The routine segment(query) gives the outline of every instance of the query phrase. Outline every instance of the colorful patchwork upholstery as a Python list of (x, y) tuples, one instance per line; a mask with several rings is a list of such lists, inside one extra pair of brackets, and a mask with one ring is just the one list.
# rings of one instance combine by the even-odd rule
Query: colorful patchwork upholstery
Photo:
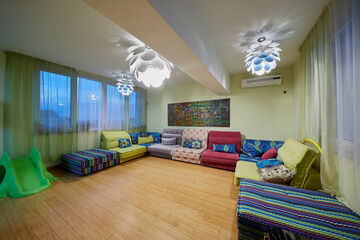
[[(240, 184), (237, 207), (237, 218), (239, 227), (239, 231), (244, 230), (243, 226), (244, 222), (255, 222), (263, 226), (252, 232), (260, 237), (262, 232), (272, 228), (286, 230), (302, 237), (297, 239), (303, 239), (304, 237), (314, 239), (360, 239), (360, 217), (335, 198), (323, 192), (307, 190), (288, 186), (246, 179), (242, 179)], [(239, 234), (239, 238), (243, 239)]]
[[(236, 164), (239, 158), (239, 154), (241, 147), (241, 132), (215, 131), (210, 131), (209, 134), (208, 149), (203, 152), (201, 156), (201, 165), (208, 166), (223, 169), (234, 171), (236, 166)], [(236, 153), (232, 153), (220, 152), (213, 151), (213, 145), (223, 145), (225, 144), (229, 145), (234, 144)]]
[(145, 132), (142, 132), (138, 133), (132, 133), (130, 134), (131, 138), (132, 144), (138, 144), (138, 137), (146, 137), (149, 135)]
[(262, 160), (262, 159), (261, 155), (260, 157), (251, 157), (243, 153), (241, 153), (239, 157), (239, 161), (243, 161), (257, 163), (257, 162)]
[(90, 149), (90, 150), (64, 154), (61, 155), (62, 166), (66, 169), (78, 175), (83, 176), (100, 170), (120, 163), (118, 152), (101, 149)]
[(154, 142), (155, 143), (160, 143), (161, 141), (161, 133), (153, 132), (149, 132), (148, 131), (147, 136), (153, 136)]
[(194, 163), (196, 164), (200, 164), (200, 158), (201, 154), (205, 149), (206, 151), (207, 145), (208, 131), (203, 129), (196, 129), (192, 128), (190, 129), (186, 129), (183, 131), (182, 138), (182, 142), (181, 146), (183, 146), (185, 140), (196, 140), (201, 141), (201, 148), (199, 149), (181, 147), (171, 150), (171, 155), (173, 160), (175, 160)]

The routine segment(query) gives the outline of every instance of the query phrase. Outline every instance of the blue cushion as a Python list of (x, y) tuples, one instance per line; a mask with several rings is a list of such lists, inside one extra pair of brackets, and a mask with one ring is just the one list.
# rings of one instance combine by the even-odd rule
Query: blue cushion
[(147, 136), (153, 136), (154, 142), (155, 143), (160, 143), (161, 139), (161, 133), (153, 132), (148, 132)]
[(251, 157), (257, 157), (262, 155), (263, 153), (259, 146), (260, 146), (260, 142), (261, 141), (257, 140), (253, 143), (245, 139), (243, 148), (240, 150), (245, 154), (246, 154)]
[(184, 140), (183, 143), (183, 147), (188, 148), (200, 149), (201, 147), (201, 141), (199, 140)]
[(213, 151), (221, 152), (232, 153), (236, 153), (235, 146), (235, 144), (224, 144), (226, 145), (213, 144)]
[(131, 143), (130, 139), (121, 139), (121, 138), (117, 141), (119, 141), (119, 147), (122, 148), (131, 147)]
[(243, 153), (241, 153), (239, 157), (239, 161), (253, 162), (255, 163), (262, 160), (262, 158), (260, 157), (251, 157)]
[(262, 168), (266, 168), (276, 166), (283, 164), (284, 164), (283, 162), (275, 158), (269, 158), (271, 159), (262, 160), (257, 162), (256, 164), (259, 169)]

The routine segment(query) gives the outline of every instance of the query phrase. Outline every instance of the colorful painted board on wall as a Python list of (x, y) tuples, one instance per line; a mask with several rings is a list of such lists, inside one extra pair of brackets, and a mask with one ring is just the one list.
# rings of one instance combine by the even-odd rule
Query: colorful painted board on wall
[(226, 99), (221, 99), (215, 100), (201, 101), (178, 103), (168, 104), (168, 126), (189, 126), (212, 127), (230, 127), (230, 98)]

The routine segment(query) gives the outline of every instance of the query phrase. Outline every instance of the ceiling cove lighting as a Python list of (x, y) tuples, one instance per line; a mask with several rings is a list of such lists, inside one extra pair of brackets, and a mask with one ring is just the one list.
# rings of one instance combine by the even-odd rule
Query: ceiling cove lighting
[(160, 87), (165, 79), (168, 79), (174, 66), (172, 63), (168, 61), (150, 47), (146, 45), (142, 46), (133, 46), (127, 49), (129, 54), (126, 59), (126, 61), (129, 61), (130, 73), (134, 74), (136, 79), (140, 82), (143, 82), (146, 87)]
[(250, 47), (247, 51), (248, 53), (245, 57), (245, 66), (248, 72), (251, 70), (252, 74), (263, 75), (264, 73), (268, 73), (273, 69), (275, 69), (277, 65), (277, 61), (280, 61), (280, 55), (281, 49), (277, 46), (281, 45), (279, 43), (270, 41), (271, 40), (266, 40), (266, 37), (260, 37), (255, 44), (250, 45)]
[(117, 88), (118, 91), (123, 95), (127, 96), (131, 94), (134, 90), (134, 85), (133, 81), (130, 77), (129, 75), (123, 74), (124, 75), (120, 75), (117, 79), (118, 83), (116, 84)]

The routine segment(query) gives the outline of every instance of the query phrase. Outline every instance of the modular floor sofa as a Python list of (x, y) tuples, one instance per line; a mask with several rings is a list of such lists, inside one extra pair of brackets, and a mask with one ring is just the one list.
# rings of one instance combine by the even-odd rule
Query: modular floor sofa
[[(171, 155), (173, 160), (188, 162), (197, 164), (201, 164), (201, 160), (200, 159), (201, 155), (207, 148), (208, 131), (203, 129), (198, 129), (190, 128), (184, 130), (182, 136), (182, 142), (180, 147), (172, 149), (171, 151)], [(186, 141), (189, 140), (201, 141), (201, 147), (200, 149), (184, 147), (184, 141)]]
[(131, 141), (131, 138), (129, 134), (125, 131), (103, 131), (100, 136), (100, 148), (118, 152), (120, 156), (120, 163), (122, 163), (139, 157), (144, 156), (147, 150), (146, 146), (132, 145), (131, 147), (121, 148), (119, 146), (119, 138), (128, 139)]
[[(237, 161), (239, 160), (239, 155), (241, 147), (241, 132), (215, 131), (210, 131), (208, 137), (208, 149), (204, 151), (201, 155), (201, 164), (204, 166), (208, 166), (228, 170), (235, 171)], [(230, 153), (213, 151), (213, 144), (218, 144), (222, 145), (227, 144), (235, 144), (236, 153)]]
[[(171, 150), (172, 150), (181, 146), (183, 129), (173, 129), (165, 128), (164, 130), (163, 128), (162, 139), (162, 143), (158, 144), (154, 144), (150, 146), (148, 146), (148, 151), (149, 155), (159, 157), (172, 159)], [(167, 144), (168, 142), (164, 140), (169, 139), (174, 139), (175, 137), (175, 142), (172, 144)]]

